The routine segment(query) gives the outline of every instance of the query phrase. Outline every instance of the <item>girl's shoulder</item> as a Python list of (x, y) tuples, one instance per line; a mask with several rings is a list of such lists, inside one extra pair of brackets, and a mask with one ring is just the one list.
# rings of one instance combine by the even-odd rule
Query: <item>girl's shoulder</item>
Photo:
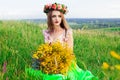
[(67, 30), (67, 34), (72, 34), (73, 33), (72, 28), (70, 28)]
[(45, 30), (42, 30), (43, 34), (45, 37), (48, 36), (49, 36), (49, 31), (47, 29), (43, 29)]
[(48, 34), (50, 32), (46, 29), (42, 30), (43, 34)]
[(48, 33), (48, 30), (47, 29), (43, 29), (42, 31)]

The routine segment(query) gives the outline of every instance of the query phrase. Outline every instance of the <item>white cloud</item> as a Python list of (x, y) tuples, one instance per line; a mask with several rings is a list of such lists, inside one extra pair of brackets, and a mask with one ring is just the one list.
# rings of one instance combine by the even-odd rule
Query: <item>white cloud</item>
[(16, 18), (14, 19), (25, 18), (46, 18), (46, 16), (43, 12), (43, 6), (48, 3), (53, 3), (55, 2), (62, 3), (68, 6), (69, 12), (65, 17), (69, 17), (82, 18), (104, 18), (105, 17), (109, 18), (113, 17), (120, 18), (119, 13), (120, 15), (120, 0), (90, 0), (92, 1), (84, 0), (9, 0), (11, 1), (5, 0), (0, 0), (0, 19), (12, 19)]

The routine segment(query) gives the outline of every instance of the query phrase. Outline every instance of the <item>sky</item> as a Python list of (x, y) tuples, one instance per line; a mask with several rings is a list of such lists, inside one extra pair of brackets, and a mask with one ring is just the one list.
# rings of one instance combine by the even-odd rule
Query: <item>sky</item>
[(120, 0), (0, 0), (0, 20), (7, 19), (33, 19), (46, 18), (46, 14), (44, 13), (43, 12), (43, 8), (45, 4), (54, 3), (56, 2), (59, 3), (65, 4), (68, 8), (69, 12), (64, 16), (67, 18), (120, 18)]

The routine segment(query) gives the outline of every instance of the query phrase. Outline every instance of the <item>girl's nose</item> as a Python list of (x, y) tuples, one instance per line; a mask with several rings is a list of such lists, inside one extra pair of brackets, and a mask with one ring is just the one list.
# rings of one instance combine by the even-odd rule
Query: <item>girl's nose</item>
[(58, 16), (57, 15), (56, 20), (58, 20)]

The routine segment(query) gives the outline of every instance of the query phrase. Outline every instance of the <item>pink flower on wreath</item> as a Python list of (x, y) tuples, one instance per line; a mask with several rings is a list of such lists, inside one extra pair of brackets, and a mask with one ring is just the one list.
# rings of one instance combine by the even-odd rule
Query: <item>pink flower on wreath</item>
[(52, 5), (53, 4), (49, 4), (49, 9), (51, 9)]
[(51, 8), (55, 10), (57, 8), (56, 4), (52, 4), (52, 7)]
[(58, 4), (57, 7), (58, 10), (61, 10), (62, 9), (62, 5)]
[(49, 5), (45, 5), (45, 9), (48, 9), (49, 7)]

